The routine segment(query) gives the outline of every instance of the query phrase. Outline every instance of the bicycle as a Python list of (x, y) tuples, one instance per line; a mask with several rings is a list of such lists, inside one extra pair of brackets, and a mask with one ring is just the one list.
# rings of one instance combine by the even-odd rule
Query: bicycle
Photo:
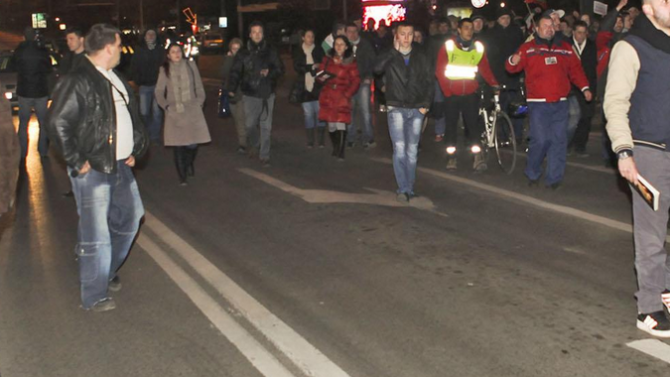
[(488, 161), (488, 156), (490, 149), (495, 149), (498, 164), (506, 174), (511, 175), (516, 165), (517, 153), (517, 144), (513, 125), (509, 117), (501, 108), (499, 94), (495, 93), (490, 101), (486, 101), (485, 93), (482, 89), (481, 96), (481, 103), (479, 111), (479, 122), (483, 122), (485, 129), (481, 136), (482, 153), (484, 157), (484, 161)]

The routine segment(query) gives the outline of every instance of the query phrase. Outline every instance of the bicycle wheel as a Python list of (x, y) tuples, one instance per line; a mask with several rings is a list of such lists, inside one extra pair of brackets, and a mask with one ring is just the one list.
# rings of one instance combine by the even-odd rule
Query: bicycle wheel
[(486, 123), (485, 114), (479, 114), (477, 120), (480, 126), (480, 129), (484, 130), (480, 136), (481, 144), (481, 153), (483, 157), (484, 162), (488, 164), (489, 150), (489, 144), (487, 136), (486, 127)]
[(494, 143), (498, 162), (503, 171), (508, 174), (511, 174), (515, 168), (517, 156), (517, 149), (516, 140), (512, 123), (508, 116), (503, 112), (498, 112), (495, 125), (494, 126)]

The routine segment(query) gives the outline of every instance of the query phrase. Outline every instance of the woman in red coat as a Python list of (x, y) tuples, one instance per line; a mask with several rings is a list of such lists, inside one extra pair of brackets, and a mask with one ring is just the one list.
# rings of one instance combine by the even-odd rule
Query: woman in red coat
[(324, 59), (320, 68), (325, 72), (322, 78), (328, 77), (324, 83), (319, 99), (319, 119), (328, 123), (329, 131), (333, 145), (333, 156), (344, 161), (344, 152), (346, 141), (346, 126), (352, 122), (352, 98), (358, 90), (360, 82), (360, 78), (350, 42), (343, 36), (337, 36), (333, 43), (333, 47)]

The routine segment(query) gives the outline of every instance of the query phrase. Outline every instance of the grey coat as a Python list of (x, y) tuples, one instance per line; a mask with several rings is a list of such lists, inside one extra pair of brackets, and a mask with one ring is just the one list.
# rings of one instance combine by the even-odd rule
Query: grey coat
[(176, 102), (171, 79), (167, 76), (163, 67), (161, 66), (155, 92), (155, 96), (159, 105), (165, 112), (164, 137), (164, 146), (182, 146), (196, 144), (201, 144), (210, 142), (211, 138), (202, 108), (205, 102), (205, 93), (201, 77), (198, 69), (194, 62), (187, 61), (189, 68), (191, 83), (191, 101), (184, 103), (184, 112), (180, 113), (176, 111)]
[(17, 135), (12, 120), (11, 107), (9, 101), (2, 96), (0, 99), (0, 216), (10, 210), (14, 202), (19, 171), (20, 149)]

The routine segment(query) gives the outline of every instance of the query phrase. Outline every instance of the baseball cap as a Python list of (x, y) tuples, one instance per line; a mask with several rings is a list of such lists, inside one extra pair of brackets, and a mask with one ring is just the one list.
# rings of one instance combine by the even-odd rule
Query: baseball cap
[(543, 14), (543, 16), (550, 16), (555, 13), (557, 13), (559, 17), (559, 18), (563, 18), (565, 15), (565, 11), (558, 9), (547, 9)]

